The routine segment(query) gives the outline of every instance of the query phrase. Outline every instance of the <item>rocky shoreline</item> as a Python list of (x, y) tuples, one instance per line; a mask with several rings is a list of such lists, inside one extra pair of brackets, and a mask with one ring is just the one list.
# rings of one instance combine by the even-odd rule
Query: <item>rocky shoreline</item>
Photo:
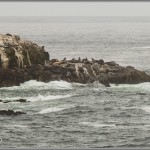
[(7, 35), (0, 34), (0, 87), (7, 87), (17, 85), (24, 82), (31, 80), (35, 80), (44, 82), (48, 82), (56, 80), (64, 80), (68, 82), (74, 82), (86, 84), (91, 83), (97, 81), (106, 86), (109, 87), (110, 83), (121, 84), (135, 84), (145, 82), (150, 82), (150, 76), (144, 72), (138, 70), (131, 66), (124, 67), (120, 65), (113, 61), (109, 62), (105, 62), (101, 59), (97, 60), (92, 59), (90, 62), (87, 58), (83, 59), (79, 58), (77, 60), (73, 58), (72, 60), (66, 60), (66, 57), (62, 60), (52, 59), (49, 58), (49, 53), (44, 50), (44, 46), (39, 46), (36, 44), (29, 41), (23, 40), (18, 36), (16, 35), (5, 34)]

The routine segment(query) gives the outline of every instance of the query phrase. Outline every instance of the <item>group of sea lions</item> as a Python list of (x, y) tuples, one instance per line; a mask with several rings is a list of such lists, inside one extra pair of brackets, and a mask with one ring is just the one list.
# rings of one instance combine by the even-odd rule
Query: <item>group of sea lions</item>
[(58, 59), (52, 59), (50, 60), (50, 64), (57, 64), (55, 65), (64, 64), (68, 62), (71, 63), (81, 63), (90, 64), (97, 63), (103, 65), (104, 65), (104, 60), (102, 59), (96, 60), (92, 58), (91, 62), (89, 59), (88, 61), (88, 58), (81, 59), (80, 57), (77, 59), (74, 58), (70, 60), (67, 60), (66, 57), (64, 59), (59, 61)]

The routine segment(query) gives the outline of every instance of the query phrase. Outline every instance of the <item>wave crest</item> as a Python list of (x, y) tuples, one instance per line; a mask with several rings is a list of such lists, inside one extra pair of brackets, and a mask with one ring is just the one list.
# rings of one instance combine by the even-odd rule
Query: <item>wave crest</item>
[(32, 102), (37, 101), (47, 101), (51, 100), (60, 99), (71, 97), (71, 95), (50, 95), (46, 96), (40, 95), (36, 97), (28, 97), (27, 100)]
[(44, 109), (39, 112), (39, 114), (43, 114), (47, 113), (56, 112), (68, 109), (75, 107), (74, 105), (62, 105), (64, 106), (53, 107)]
[(52, 81), (47, 83), (34, 80), (29, 80), (31, 81), (28, 81), (24, 83), (20, 84), (20, 86), (5, 87), (1, 88), (0, 89), (1, 90), (33, 90), (31, 89), (36, 90), (40, 90), (45, 89), (43, 90), (48, 89), (72, 89), (72, 84), (68, 82), (64, 81)]
[(110, 89), (123, 90), (129, 91), (133, 91), (142, 92), (140, 91), (145, 92), (150, 92), (150, 82), (144, 82), (146, 83), (134, 84), (118, 84), (120, 85), (111, 84), (111, 85)]
[(103, 124), (96, 122), (82, 122), (79, 124), (87, 126), (91, 126), (97, 128), (110, 127), (116, 127), (116, 125), (114, 124)]

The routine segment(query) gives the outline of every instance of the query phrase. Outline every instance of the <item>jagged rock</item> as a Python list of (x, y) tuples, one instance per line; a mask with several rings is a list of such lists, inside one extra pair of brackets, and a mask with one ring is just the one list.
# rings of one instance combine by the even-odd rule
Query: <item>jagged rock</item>
[(28, 101), (25, 99), (19, 99), (14, 101), (15, 102), (19, 102), (24, 103)]
[(5, 100), (5, 101), (2, 102), (4, 103), (8, 103), (12, 101), (9, 101)]
[(19, 111), (7, 110), (0, 110), (0, 115), (5, 115), (9, 116), (13, 115), (17, 116), (15, 115), (27, 114), (24, 112)]
[(12, 100), (14, 101), (10, 100), (0, 100), (0, 102), (6, 103), (15, 102), (22, 102), (20, 103), (30, 102), (25, 99), (19, 99), (17, 100)]
[(150, 82), (150, 76), (143, 72), (130, 67), (122, 67), (118, 65), (114, 66), (110, 66), (107, 64), (101, 65), (97, 63), (90, 64), (78, 63), (74, 63), (66, 62), (66, 64), (62, 64), (56, 65), (55, 64), (51, 65), (45, 65), (47, 66), (41, 65), (34, 65), (28, 66), (25, 68), (0, 69), (0, 87), (18, 85), (23, 82), (31, 80), (35, 80), (44, 82), (48, 82), (56, 80), (64, 80), (68, 82), (72, 82), (83, 83), (83, 84), (87, 83), (91, 83), (95, 81), (98, 81), (106, 86), (111, 86), (108, 84), (112, 83), (121, 84), (133, 84), (145, 82)]
[(8, 34), (4, 35), (0, 34), (0, 67), (4, 69), (9, 68), (17, 67), (18, 68), (22, 68), (26, 65), (39, 64), (44, 64), (49, 61), (49, 56), (48, 52), (45, 52), (44, 48), (39, 46), (36, 44), (29, 41), (21, 40), (19, 36), (15, 35)]

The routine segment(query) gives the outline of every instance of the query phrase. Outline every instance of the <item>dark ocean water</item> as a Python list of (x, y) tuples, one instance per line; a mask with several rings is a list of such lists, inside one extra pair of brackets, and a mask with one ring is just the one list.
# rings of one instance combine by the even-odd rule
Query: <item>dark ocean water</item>
[[(112, 85), (108, 89), (97, 83), (90, 85), (85, 85), (74, 83), (70, 83), (63, 81), (55, 81), (48, 83), (37, 82), (33, 80), (14, 87), (5, 88), (0, 88), (0, 99), (7, 100), (13, 100), (9, 103), (0, 103), (0, 109), (22, 110), (28, 114), (17, 116), (0, 116), (0, 139), (1, 137), (0, 147), (25, 148), (83, 148), (116, 147), (150, 147), (150, 83), (145, 83), (134, 85)], [(20, 18), (14, 17), (4, 18), (0, 17), (0, 33), (4, 33), (18, 34), (22, 38), (30, 40), (40, 45), (45, 45), (45, 50), (50, 53), (51, 58), (63, 59), (65, 57), (68, 59), (81, 57), (91, 59), (92, 57), (96, 59), (104, 59), (104, 61), (115, 61), (123, 66), (131, 65), (141, 70), (149, 72), (150, 66), (150, 61), (149, 57), (150, 51), (150, 17), (68, 17)], [(26, 103), (18, 103), (12, 101), (19, 98), (25, 98), (31, 102)]]

